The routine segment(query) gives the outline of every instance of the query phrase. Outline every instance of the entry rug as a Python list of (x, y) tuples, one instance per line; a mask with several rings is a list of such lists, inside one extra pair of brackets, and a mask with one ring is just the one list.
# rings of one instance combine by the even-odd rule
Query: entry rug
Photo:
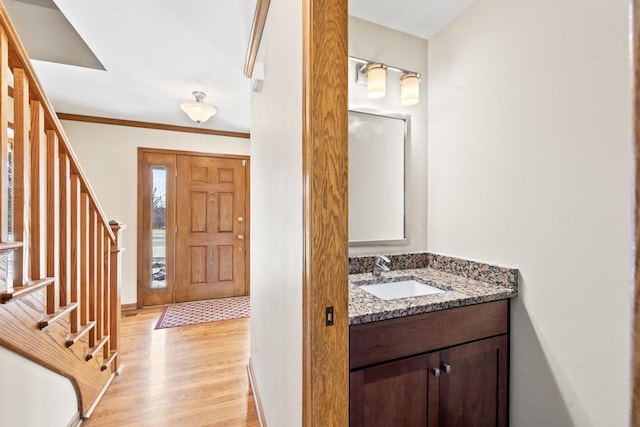
[(245, 318), (250, 316), (249, 296), (236, 297), (207, 300), (170, 305), (165, 309), (157, 323), (155, 329), (159, 329), (198, 324), (238, 318)]

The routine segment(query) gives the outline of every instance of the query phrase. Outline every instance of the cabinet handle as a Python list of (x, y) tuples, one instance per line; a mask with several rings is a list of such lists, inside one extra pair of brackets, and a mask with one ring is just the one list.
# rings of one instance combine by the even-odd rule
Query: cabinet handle
[(433, 367), (432, 369), (431, 367), (431, 372), (435, 377), (439, 377), (441, 373), (440, 369), (435, 367)]
[(450, 374), (451, 372), (451, 366), (449, 364), (443, 363), (441, 365), (441, 370), (445, 372), (446, 374)]

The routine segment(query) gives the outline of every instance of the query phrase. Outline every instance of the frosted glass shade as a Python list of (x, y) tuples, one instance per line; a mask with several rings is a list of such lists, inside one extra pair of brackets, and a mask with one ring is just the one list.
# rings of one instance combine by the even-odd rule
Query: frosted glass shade
[(407, 73), (402, 76), (401, 81), (401, 103), (404, 105), (416, 105), (419, 101), (419, 90), (420, 78), (417, 73)]
[(217, 113), (217, 108), (201, 102), (189, 101), (185, 101), (180, 104), (180, 108), (194, 121), (199, 124), (206, 121), (210, 118)]
[(373, 98), (381, 98), (385, 96), (386, 88), (386, 84), (387, 66), (383, 64), (369, 64), (366, 69), (367, 81), (367, 87), (368, 97)]
[(205, 92), (197, 91), (191, 92), (196, 99), (196, 101), (185, 101), (180, 104), (180, 108), (194, 121), (198, 124), (206, 121), (217, 113), (217, 108), (204, 103), (203, 100), (206, 96)]

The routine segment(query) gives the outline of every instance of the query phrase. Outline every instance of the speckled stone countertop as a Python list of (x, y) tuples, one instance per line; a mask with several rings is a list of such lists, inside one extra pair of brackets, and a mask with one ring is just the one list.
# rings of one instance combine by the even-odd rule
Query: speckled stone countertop
[[(374, 277), (371, 273), (349, 274), (349, 324), (353, 325), (407, 316), (509, 298), (517, 297), (518, 270), (436, 255), (429, 254), (429, 263), (439, 268), (430, 267), (383, 272), (381, 277)], [(443, 293), (390, 300), (383, 300), (359, 288), (360, 285), (413, 279), (441, 289)]]

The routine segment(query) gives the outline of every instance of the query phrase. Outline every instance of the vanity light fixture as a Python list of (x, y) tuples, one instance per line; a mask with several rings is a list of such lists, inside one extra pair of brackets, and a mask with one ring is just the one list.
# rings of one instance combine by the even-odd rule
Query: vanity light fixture
[(402, 75), (401, 80), (401, 103), (404, 105), (416, 105), (419, 101), (419, 91), (420, 77), (418, 73), (412, 72), (407, 72)]
[(421, 77), (419, 73), (391, 66), (386, 64), (373, 62), (355, 57), (349, 56), (349, 60), (356, 62), (356, 82), (362, 84), (367, 84), (367, 89), (368, 97), (373, 98), (381, 98), (385, 96), (386, 92), (386, 78), (389, 71), (393, 71), (401, 74), (400, 80), (401, 92), (401, 103), (404, 105), (416, 105), (419, 101), (419, 96)]
[(365, 71), (367, 78), (367, 86), (368, 96), (375, 99), (384, 97), (386, 92), (386, 80), (388, 67), (386, 65), (378, 63), (367, 64)]
[(197, 101), (185, 101), (180, 104), (180, 108), (195, 122), (199, 125), (207, 120), (217, 113), (217, 108), (213, 106), (204, 103), (203, 100), (206, 96), (205, 93), (198, 91), (191, 92)]

